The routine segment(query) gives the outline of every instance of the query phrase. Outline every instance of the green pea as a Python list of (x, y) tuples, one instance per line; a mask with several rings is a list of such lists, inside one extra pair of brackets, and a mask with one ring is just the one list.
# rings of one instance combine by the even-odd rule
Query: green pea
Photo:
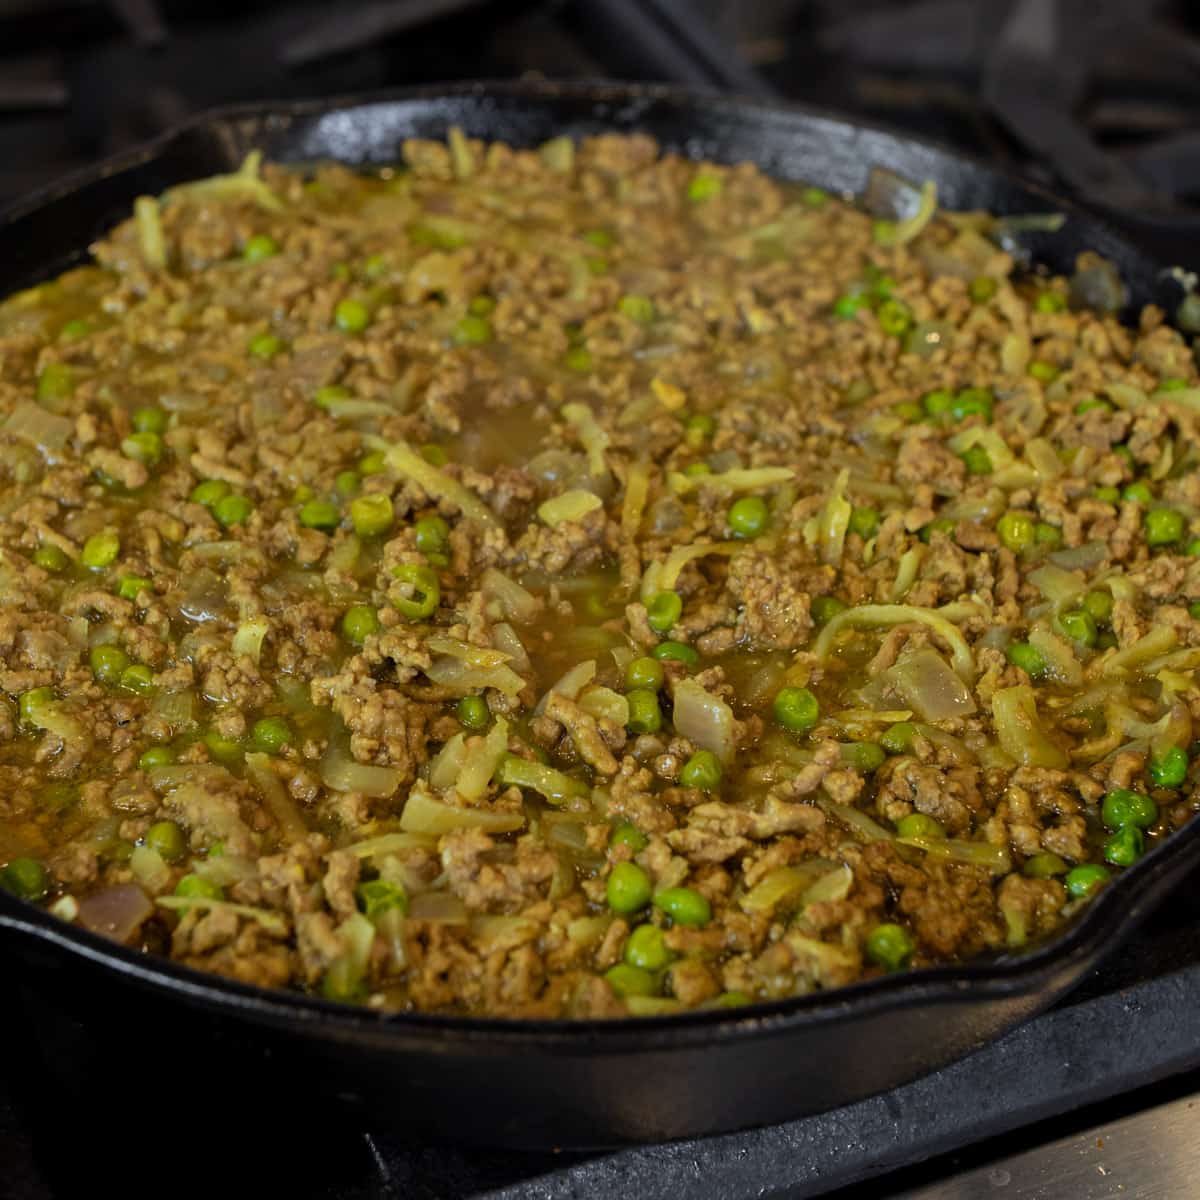
[(1062, 545), (1062, 533), (1059, 528), (1051, 524), (1039, 521), (1034, 524), (1035, 545), (1053, 549)]
[(1030, 362), (1027, 369), (1030, 376), (1045, 384), (1053, 382), (1060, 374), (1059, 370), (1054, 364), (1040, 360)]
[(299, 513), (300, 524), (306, 527), (330, 531), (337, 528), (341, 520), (341, 513), (337, 505), (329, 501), (316, 499), (309, 501), (302, 506)]
[(837, 597), (828, 595), (819, 595), (812, 598), (810, 606), (810, 613), (816, 625), (823, 626), (848, 608), (847, 604)]
[(153, 746), (144, 751), (140, 756), (137, 763), (138, 768), (144, 771), (149, 771), (155, 768), (175, 764), (176, 756), (173, 750), (167, 746)]
[(886, 758), (886, 754), (882, 747), (875, 743), (867, 742), (855, 742), (842, 745), (841, 756), (843, 761), (859, 773), (864, 774), (872, 773), (882, 765)]
[(688, 887), (674, 887), (660, 890), (654, 894), (653, 901), (655, 907), (669, 916), (675, 924), (697, 927), (706, 925), (712, 918), (710, 902), (700, 893)]
[(121, 445), (122, 452), (125, 456), (150, 467), (157, 465), (162, 459), (164, 448), (161, 436), (152, 432), (137, 432), (130, 435), (122, 440)]
[(457, 323), (453, 332), (453, 341), (458, 346), (481, 345), (490, 342), (493, 338), (493, 330), (490, 322), (484, 317), (468, 314)]
[(381, 627), (376, 610), (368, 605), (355, 605), (347, 610), (341, 620), (340, 626), (343, 637), (354, 645), (362, 645), (368, 637), (379, 632)]
[(18, 857), (9, 861), (0, 872), (0, 887), (21, 899), (35, 901), (43, 899), (49, 892), (49, 877), (45, 867), (37, 860), (27, 857)]
[(590, 245), (602, 250), (611, 248), (615, 241), (614, 235), (606, 229), (597, 228), (583, 233), (581, 238)]
[(1067, 298), (1059, 292), (1047, 290), (1039, 293), (1035, 301), (1035, 310), (1041, 313), (1058, 313), (1065, 312), (1067, 308)]
[(1187, 380), (1177, 377), (1172, 377), (1161, 380), (1157, 390), (1166, 392), (1185, 390), (1189, 386)]
[(253, 337), (248, 344), (248, 352), (256, 357), (269, 360), (281, 352), (284, 347), (282, 340), (276, 335), (264, 332)]
[(49, 363), (39, 371), (36, 387), (36, 396), (39, 401), (52, 401), (65, 399), (71, 395), (74, 389), (74, 376), (70, 367), (65, 364)]
[(386, 457), (383, 452), (377, 451), (366, 454), (358, 463), (358, 471), (363, 476), (381, 473), (386, 469)]
[(651, 657), (640, 657), (631, 661), (625, 669), (625, 687), (630, 690), (646, 690), (657, 691), (662, 687), (664, 680), (664, 670), (659, 661)]
[(908, 722), (901, 722), (891, 726), (880, 735), (879, 743), (886, 753), (895, 755), (909, 754), (918, 731), (914, 723)]
[(247, 239), (243, 247), (242, 256), (245, 261), (255, 263), (263, 261), (278, 254), (279, 250), (278, 243), (268, 234), (256, 234)]
[(701, 172), (692, 178), (687, 187), (687, 199), (694, 203), (701, 203), (720, 195), (722, 188), (722, 180), (718, 176)]
[(895, 220), (881, 218), (872, 221), (872, 238), (878, 245), (890, 245), (896, 236), (897, 224)]
[(712, 468), (705, 462), (701, 461), (697, 461), (684, 468), (683, 474), (690, 478), (707, 476), (712, 474)]
[(101, 570), (115, 562), (120, 552), (120, 541), (117, 533), (111, 530), (106, 530), (89, 537), (84, 544), (80, 558), (82, 565), (93, 570)]
[(336, 305), (334, 313), (334, 325), (340, 332), (351, 334), (363, 332), (371, 322), (371, 313), (365, 304), (355, 299), (345, 298)]
[(488, 316), (495, 310), (496, 302), (492, 296), (485, 294), (479, 294), (470, 301), (468, 309), (472, 315), (484, 317)]
[(236, 493), (231, 493), (216, 501), (211, 510), (218, 523), (223, 527), (227, 528), (240, 525), (244, 525), (254, 511), (254, 503), (248, 498)]
[(1109, 870), (1101, 864), (1083, 864), (1070, 870), (1066, 876), (1065, 885), (1069, 896), (1076, 899), (1088, 897), (1111, 877)]
[(946, 836), (943, 828), (938, 821), (924, 813), (913, 812), (900, 819), (896, 827), (898, 835), (903, 838), (942, 838)]
[(384, 496), (383, 492), (367, 492), (366, 496), (356, 496), (350, 502), (350, 522), (354, 527), (354, 532), (368, 538), (378, 538), (379, 534), (387, 533), (396, 517), (396, 512), (392, 505), (390, 496)]
[(33, 563), (42, 569), (55, 573), (59, 572), (67, 568), (71, 562), (70, 558), (60, 547), (53, 543), (47, 543), (37, 547), (32, 556)]
[(924, 394), (921, 399), (921, 403), (926, 414), (932, 417), (937, 417), (951, 412), (955, 403), (955, 397), (953, 393), (945, 389), (936, 389)]
[(99, 645), (92, 648), (89, 655), (89, 661), (93, 674), (97, 681), (111, 685), (118, 683), (122, 672), (129, 664), (129, 658), (119, 647), (112, 645)]
[(1174, 543), (1182, 539), (1185, 529), (1185, 521), (1181, 514), (1170, 509), (1158, 508), (1146, 512), (1143, 522), (1147, 544), (1151, 546), (1160, 546)]
[(1034, 521), (1025, 515), (1014, 512), (1007, 512), (998, 521), (996, 531), (1003, 545), (1014, 552), (1021, 552), (1028, 549), (1035, 543), (1036, 533)]
[(1127, 788), (1117, 788), (1109, 791), (1104, 797), (1101, 809), (1101, 817), (1105, 827), (1115, 831), (1130, 825), (1140, 828), (1147, 828), (1153, 825), (1158, 818), (1158, 807), (1152, 798)]
[(1152, 757), (1148, 769), (1149, 778), (1156, 787), (1165, 788), (1179, 788), (1186, 779), (1189, 767), (1188, 753), (1182, 748), (1174, 745), (1159, 755)]
[(1113, 599), (1110, 593), (1096, 588), (1087, 592), (1083, 600), (1083, 607), (1098, 624), (1107, 624), (1111, 619), (1113, 608)]
[(899, 337), (906, 333), (912, 324), (912, 316), (911, 311), (906, 304), (896, 299), (889, 299), (880, 304), (877, 314), (878, 321), (882, 331), (889, 336)]
[(1188, 604), (1188, 610), (1189, 616), (1200, 621), (1200, 601), (1194, 601)]
[(722, 776), (721, 765), (715, 754), (705, 750), (700, 750), (693, 754), (680, 770), (679, 783), (685, 787), (706, 791), (712, 791), (719, 787)]
[(872, 507), (854, 507), (849, 518), (849, 530), (857, 534), (865, 540), (874, 536), (878, 529), (879, 523), (879, 511)]
[(318, 408), (329, 409), (335, 402), (350, 399), (352, 394), (349, 388), (339, 384), (330, 384), (319, 387), (313, 394), (313, 402)]
[(647, 872), (633, 862), (621, 862), (614, 865), (606, 883), (606, 896), (609, 907), (614, 911), (620, 913), (631, 913), (644, 908), (650, 901), (653, 890), (651, 880)]
[(651, 653), (654, 658), (660, 661), (673, 661), (682, 663), (690, 669), (694, 669), (699, 666), (700, 659), (698, 653), (689, 645), (676, 641), (668, 640), (660, 643), (652, 649)]
[(631, 966), (647, 971), (655, 971), (663, 969), (671, 962), (673, 955), (666, 945), (663, 931), (655, 925), (647, 923), (637, 926), (630, 934), (625, 945), (623, 955), (624, 961)]
[(985, 448), (979, 444), (970, 447), (962, 453), (961, 457), (968, 473), (974, 475), (983, 475), (992, 473), (994, 469), (990, 456)]
[(1111, 486), (1097, 486), (1093, 492), (1094, 496), (1099, 500), (1112, 504), (1116, 504), (1120, 499), (1120, 492), (1118, 488)]
[(906, 966), (910, 961), (915, 949), (912, 937), (902, 926), (892, 923), (884, 923), (874, 927), (866, 937), (865, 951), (868, 958), (888, 971), (896, 971)]
[(139, 433), (147, 433), (160, 435), (165, 431), (167, 424), (167, 414), (156, 407), (147, 406), (136, 409), (132, 415), (132, 422), (134, 430)]
[(861, 292), (849, 292), (838, 298), (833, 305), (833, 310), (834, 315), (844, 320), (853, 320), (861, 310), (870, 306), (870, 297)]
[(76, 318), (66, 322), (59, 331), (59, 340), (70, 341), (76, 341), (88, 335), (92, 330), (91, 324), (84, 319)]
[[(194, 874), (187, 874), (180, 878), (174, 890), (174, 895), (191, 899), (200, 899), (220, 901), (224, 899), (223, 889), (215, 883), (202, 876)], [(179, 909), (181, 914), (187, 909)]]
[(1184, 552), (1191, 557), (1200, 557), (1200, 537), (1189, 541)]
[(604, 977), (619, 997), (635, 996), (642, 997), (654, 995), (657, 991), (656, 979), (650, 972), (627, 963), (619, 963), (607, 970)]
[(409, 903), (407, 894), (402, 887), (382, 879), (361, 882), (355, 890), (356, 897), (362, 910), (369, 920), (373, 921), (389, 910), (398, 910), (402, 914), (407, 913)]
[(174, 863), (183, 858), (187, 851), (187, 843), (182, 829), (174, 821), (164, 820), (151, 825), (145, 835), (145, 845), (154, 850), (168, 863)]
[(1089, 612), (1083, 609), (1062, 612), (1057, 619), (1058, 628), (1069, 638), (1086, 646), (1091, 646), (1095, 644), (1097, 637), (1097, 630), (1095, 621)]
[(424, 554), (437, 553), (445, 553), (449, 545), (450, 526), (441, 516), (432, 516), (420, 519), (414, 527), (416, 548)]
[(126, 667), (122, 672), (118, 682), (121, 689), (140, 695), (146, 695), (154, 690), (153, 676), (149, 667), (143, 664), (136, 663)]
[(660, 731), (662, 724), (662, 716), (657, 693), (648, 689), (634, 689), (626, 694), (629, 710), (627, 729), (636, 734), (650, 734)]
[(487, 703), (481, 695), (469, 695), (461, 698), (456, 705), (455, 714), (459, 722), (467, 729), (474, 731), (484, 730), (489, 724), (491, 715)]
[(923, 543), (929, 544), (935, 534), (941, 533), (952, 539), (957, 529), (957, 522), (950, 518), (936, 518), (920, 528), (918, 536)]
[(654, 321), (657, 315), (656, 308), (652, 300), (642, 295), (628, 294), (621, 297), (618, 303), (618, 311), (627, 318), (640, 324), (648, 324)]
[(813, 186), (809, 186), (802, 189), (800, 196), (801, 202), (807, 207), (814, 209), (824, 208), (829, 199), (829, 194), (823, 189)]
[(1103, 852), (1105, 861), (1112, 865), (1125, 868), (1133, 865), (1144, 853), (1145, 846), (1143, 832), (1136, 825), (1125, 825), (1111, 835), (1104, 845)]
[(649, 843), (648, 839), (632, 822), (624, 821), (613, 828), (608, 844), (613, 847), (626, 846), (635, 854), (646, 848)]
[(954, 421), (961, 421), (972, 415), (981, 415), (987, 422), (991, 420), (994, 404), (994, 396), (989, 388), (969, 387), (960, 390), (949, 408)]
[(342, 497), (351, 497), (356, 495), (360, 489), (361, 483), (360, 477), (356, 471), (347, 469), (339, 472), (335, 477), (334, 484), (335, 491)]
[(401, 596), (394, 601), (395, 606), (408, 620), (426, 620), (434, 614), (440, 601), (440, 587), (437, 577), (429, 567), (415, 564), (402, 564), (392, 569), (392, 573), (395, 578), (410, 588), (410, 595)]
[(584, 263), (591, 275), (596, 276), (601, 276), (607, 274), (610, 269), (610, 264), (608, 259), (603, 256), (597, 255), (589, 255), (584, 257)]
[(698, 446), (713, 436), (716, 428), (716, 420), (708, 413), (698, 413), (688, 417), (684, 424), (685, 436), (689, 445)]
[(251, 738), (254, 749), (270, 754), (277, 754), (294, 741), (293, 733), (287, 721), (278, 716), (260, 718), (252, 727)]
[(714, 1007), (723, 1008), (733, 1008), (745, 1006), (753, 1003), (753, 997), (742, 991), (732, 990), (721, 993), (711, 1002)]
[(1049, 878), (1067, 873), (1068, 865), (1059, 855), (1049, 852), (1039, 852), (1028, 859), (1023, 866), (1023, 873), (1027, 876), (1033, 878)]
[(1078, 415), (1083, 415), (1091, 411), (1100, 410), (1108, 412), (1112, 412), (1112, 405), (1103, 399), (1095, 397), (1087, 397), (1079, 402), (1076, 406), (1074, 411)]
[(1147, 506), (1153, 503), (1154, 497), (1152, 490), (1146, 483), (1139, 481), (1127, 485), (1122, 492), (1122, 498), (1127, 501), (1137, 503), (1143, 506)]
[(727, 515), (727, 522), (735, 538), (742, 539), (750, 539), (758, 537), (765, 531), (768, 517), (768, 509), (765, 501), (759, 496), (747, 496), (739, 499), (730, 506)]
[(998, 289), (997, 281), (993, 277), (985, 275), (980, 275), (971, 280), (968, 289), (970, 299), (977, 304), (984, 304), (994, 297)]
[(820, 707), (817, 698), (809, 689), (801, 687), (784, 687), (776, 694), (772, 709), (776, 722), (792, 732), (805, 733), (818, 723), (820, 716)]
[(203, 736), (203, 742), (213, 759), (227, 765), (233, 764), (241, 761), (244, 751), (241, 742), (235, 739), (224, 736), (216, 730), (208, 730)]
[(203, 481), (192, 490), (189, 497), (191, 501), (212, 509), (216, 503), (230, 494), (231, 490), (230, 485), (224, 481), (212, 479)]
[(117, 588), (117, 593), (121, 598), (132, 601), (136, 601), (138, 596), (144, 591), (152, 591), (152, 581), (144, 577), (133, 575), (128, 575), (121, 578)]
[(920, 405), (909, 402), (902, 402), (892, 406), (892, 412), (899, 418), (907, 423), (914, 423), (921, 420), (926, 415), (925, 411)]
[(1041, 678), (1047, 670), (1047, 663), (1041, 651), (1027, 642), (1013, 642), (1006, 648), (1006, 656), (1009, 662), (1023, 670), (1032, 678)]
[(678, 594), (672, 591), (660, 590), (652, 595), (646, 604), (647, 620), (651, 628), (657, 633), (666, 633), (670, 631), (682, 615), (683, 603)]
[(570, 348), (563, 358), (563, 364), (566, 369), (581, 373), (585, 373), (591, 371), (593, 367), (593, 356), (587, 348), (581, 345)]
[(55, 698), (53, 689), (47, 686), (42, 686), (21, 693), (18, 700), (18, 707), (19, 715), (23, 723), (30, 725), (35, 724), (39, 711), (49, 704), (53, 703)]

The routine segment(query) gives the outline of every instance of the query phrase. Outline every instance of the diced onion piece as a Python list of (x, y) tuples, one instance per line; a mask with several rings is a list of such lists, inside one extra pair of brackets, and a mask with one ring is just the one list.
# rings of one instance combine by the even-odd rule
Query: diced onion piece
[(614, 690), (603, 686), (593, 686), (585, 689), (578, 697), (578, 704), (585, 712), (599, 720), (607, 720), (620, 727), (625, 727), (629, 718), (629, 706), (627, 698)]
[(838, 634), (847, 628), (889, 627), (909, 622), (924, 624), (951, 648), (954, 668), (961, 678), (968, 680), (974, 676), (974, 660), (970, 647), (956, 627), (943, 615), (936, 610), (917, 606), (897, 605), (862, 605), (844, 610), (829, 620), (814, 643), (813, 651), (818, 658), (828, 657)]
[(451, 805), (435, 797), (424, 784), (418, 781), (408, 796), (400, 821), (401, 829), (410, 833), (440, 835), (462, 828), (478, 828), (488, 832), (508, 832), (522, 827), (526, 823), (523, 811), (491, 810)]
[(669, 475), (668, 484), (676, 495), (686, 495), (697, 490), (713, 491), (721, 495), (732, 495), (737, 493), (764, 490), (790, 482), (795, 478), (795, 470), (784, 467), (761, 467), (757, 468), (737, 468), (705, 475), (690, 476), (674, 472)]
[(895, 664), (884, 673), (890, 687), (898, 693), (907, 705), (926, 721), (932, 721), (969, 716), (977, 710), (971, 693), (961, 678), (932, 647), (922, 646), (903, 654)]
[(536, 791), (552, 804), (560, 805), (572, 798), (587, 796), (590, 789), (582, 781), (575, 779), (552, 767), (511, 754), (505, 754), (500, 762), (496, 775), (501, 788), (515, 786)]
[(498, 606), (503, 616), (512, 621), (527, 623), (535, 618), (539, 610), (539, 603), (536, 597), (526, 589), (495, 568), (487, 568), (481, 578), (481, 588), (485, 596)]
[(153, 905), (140, 885), (134, 883), (126, 883), (105, 888), (79, 901), (77, 919), (79, 924), (93, 932), (101, 934), (123, 943), (127, 941), (153, 913)]
[(682, 679), (675, 686), (673, 694), (674, 709), (673, 720), (677, 732), (701, 748), (710, 751), (723, 763), (728, 763), (734, 755), (734, 719), (731, 707), (718, 697), (708, 692), (693, 679)]
[(553, 684), (539, 701), (535, 711), (539, 714), (544, 711), (548, 697), (553, 692), (571, 700), (575, 700), (585, 686), (591, 683), (596, 674), (597, 665), (595, 660), (586, 660), (570, 668), (558, 681)]
[(1055, 681), (1074, 687), (1080, 686), (1084, 680), (1082, 668), (1069, 642), (1046, 628), (1032, 628), (1028, 637), (1029, 644), (1040, 652), (1047, 665), (1048, 673)]
[(430, 763), (429, 783), (435, 790), (444, 791), (452, 787), (462, 766), (466, 736), (464, 731), (455, 734), (448, 740)]
[(174, 733), (184, 732), (194, 727), (196, 723), (194, 715), (196, 696), (191, 689), (173, 692), (161, 691), (156, 693), (151, 703), (151, 713), (159, 720), (166, 723)]
[(1099, 660), (1100, 674), (1105, 677), (1121, 677), (1130, 672), (1134, 672), (1145, 666), (1152, 660), (1172, 649), (1178, 640), (1174, 627), (1159, 624), (1135, 642)]
[(477, 800), (484, 795), (490, 781), (507, 750), (509, 727), (507, 720), (498, 716), (485, 738), (468, 738), (464, 745), (463, 763), (454, 785), (455, 790), (461, 798), (471, 801)]
[(602, 501), (594, 493), (581, 489), (574, 489), (566, 492), (545, 501), (538, 507), (538, 515), (547, 526), (554, 527), (565, 522), (578, 522), (590, 513), (602, 507)]
[(589, 473), (593, 480), (601, 480), (607, 473), (607, 465), (605, 456), (610, 440), (609, 435), (599, 426), (592, 411), (587, 405), (578, 402), (565, 405), (562, 410), (562, 415), (567, 422), (575, 428), (581, 443), (588, 457)]
[(445, 891), (428, 891), (413, 896), (410, 902), (408, 917), (410, 920), (441, 924), (465, 925), (468, 921), (468, 914), (464, 902), (455, 894)]
[(152, 894), (165, 890), (171, 879), (171, 870), (158, 852), (148, 845), (135, 846), (129, 860), (129, 867), (137, 881)]
[(1007, 874), (1012, 868), (1011, 857), (1007, 846), (947, 838), (913, 837), (896, 838), (897, 843), (919, 849), (936, 859), (984, 867), (997, 875)]
[(620, 522), (622, 538), (628, 542), (636, 539), (648, 498), (650, 478), (650, 467), (648, 463), (639, 461), (631, 464), (628, 469)]
[(1080, 576), (1052, 563), (1045, 563), (1029, 573), (1028, 578), (1051, 604), (1056, 614), (1070, 607), (1077, 598), (1087, 590), (1087, 585)]
[(1000, 359), (1001, 368), (1005, 374), (1016, 376), (1024, 376), (1032, 354), (1032, 346), (1029, 338), (1025, 333), (1011, 332), (1006, 334), (1001, 344)]
[(319, 769), (322, 782), (334, 792), (359, 792), (370, 797), (385, 798), (394, 794), (403, 780), (403, 774), (395, 768), (357, 763), (347, 751), (332, 741), (320, 761)]
[[(271, 756), (261, 752), (251, 752), (245, 756), (246, 772), (262, 796), (268, 809), (276, 821), (285, 842), (289, 843), (303, 840), (310, 831), (299, 809), (287, 792), (281, 780), (275, 772)], [(371, 768), (375, 770), (390, 770), (387, 768)], [(366, 790), (359, 788), (347, 790)]]
[(800, 899), (801, 909), (819, 903), (835, 902), (845, 899), (849, 893), (854, 881), (853, 871), (847, 864), (841, 864), (823, 874), (805, 890)]
[(134, 215), (140, 250), (143, 260), (148, 266), (160, 270), (165, 269), (167, 262), (167, 253), (158, 200), (151, 196), (139, 196), (134, 203)]
[(896, 602), (903, 600), (915, 581), (926, 550), (925, 545), (917, 544), (905, 551), (899, 560), (891, 591), (891, 599)]
[(44, 454), (52, 458), (65, 447), (74, 430), (74, 423), (67, 417), (50, 412), (34, 402), (22, 402), (15, 407), (4, 420), (2, 428), (6, 433), (32, 443)]
[(880, 240), (885, 244), (892, 246), (905, 244), (917, 237), (933, 218), (937, 210), (937, 184), (931, 180), (924, 181), (920, 188), (887, 169), (872, 168), (863, 200), (869, 212), (892, 219), (896, 222), (893, 229)]
[(1043, 482), (1059, 478), (1063, 473), (1063, 464), (1050, 442), (1043, 438), (1035, 437), (1028, 442), (1025, 448), (1025, 457)]
[(992, 696), (993, 721), (998, 740), (1003, 750), (1022, 765), (1064, 769), (1070, 762), (1065, 752), (1049, 738), (1039, 721), (1036, 698), (1032, 687), (1026, 684), (998, 690)]
[(233, 653), (238, 656), (246, 655), (256, 664), (260, 662), (263, 639), (269, 631), (269, 621), (264, 617), (257, 617), (239, 623), (232, 642)]
[(384, 453), (387, 465), (394, 473), (417, 484), (431, 498), (447, 502), (458, 508), (466, 518), (478, 521), (486, 525), (495, 526), (499, 523), (493, 512), (476, 496), (464, 486), (425, 460), (420, 453), (403, 440), (389, 445)]
[(834, 864), (824, 860), (815, 860), (795, 866), (785, 867), (771, 871), (750, 890), (739, 902), (744, 911), (754, 913), (771, 913), (778, 907), (799, 897), (821, 876), (834, 869)]
[(460, 696), (475, 692), (483, 688), (494, 688), (510, 698), (516, 697), (525, 686), (522, 678), (506, 665), (486, 668), (475, 667), (452, 657), (436, 658), (425, 673), (431, 681)]

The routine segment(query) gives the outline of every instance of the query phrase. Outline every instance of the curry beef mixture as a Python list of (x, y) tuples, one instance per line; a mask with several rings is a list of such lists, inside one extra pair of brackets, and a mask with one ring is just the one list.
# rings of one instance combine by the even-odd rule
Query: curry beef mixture
[(1085, 254), (1070, 279), (1024, 269), (1013, 246), (1022, 221), (938, 210), (936, 192), (877, 173), (863, 207), (758, 172), (665, 155), (645, 136), (604, 136), (521, 151), (450, 132), (447, 142), (410, 141), (401, 167), (363, 176), (335, 166), (304, 173), (259, 164), (143, 199), (81, 267), (0, 304), (0, 880), (9, 891), (136, 948), (255, 985), (296, 988), (384, 1009), (594, 1019), (774, 1000), (909, 968), (1015, 952), (1046, 938), (1193, 813), (1192, 722), (1200, 710), (1200, 383), (1190, 345), (1149, 306), (1133, 329), (1117, 321), (1123, 289), (1110, 264)]

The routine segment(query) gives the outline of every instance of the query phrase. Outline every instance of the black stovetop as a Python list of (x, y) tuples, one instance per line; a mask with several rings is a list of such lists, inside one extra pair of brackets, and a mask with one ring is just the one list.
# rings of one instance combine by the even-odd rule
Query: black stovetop
[[(521, 75), (658, 79), (796, 99), (885, 121), (959, 146), (1101, 204), (1172, 262), (1200, 257), (1192, 200), (1200, 197), (1199, 15), (1182, 0), (760, 0), (498, 0), (342, 0), (337, 6), (264, 0), (0, 0), (0, 206), (31, 188), (159, 131), (189, 113), (223, 102), (339, 94), (448, 79)], [(313, 1128), (281, 1127), (267, 1111), (253, 1129), (224, 1127), (217, 1112), (193, 1109), (169, 1047), (131, 1047), (129, 1069), (147, 1075), (145, 1106), (108, 1111), (101, 1081), (94, 1107), (64, 1106), (56, 1081), (62, 1064), (0, 1037), (0, 1197), (45, 1200), (115, 1191), (238, 1196), (258, 1193), (330, 1200), (376, 1197), (637, 1197), (864, 1196), (890, 1193), (917, 1168), (931, 1179), (968, 1156), (988, 1155), (1009, 1130), (1023, 1141), (1061, 1136), (1065, 1115), (1089, 1105), (1143, 1104), (1149, 1087), (1189, 1086), (1200, 1063), (1200, 901), (1186, 888), (1066, 1002), (996, 1044), (925, 1080), (845, 1109), (770, 1129), (610, 1154), (518, 1154), (411, 1145), (383, 1114), (372, 1132), (330, 1123), (315, 1085)]]

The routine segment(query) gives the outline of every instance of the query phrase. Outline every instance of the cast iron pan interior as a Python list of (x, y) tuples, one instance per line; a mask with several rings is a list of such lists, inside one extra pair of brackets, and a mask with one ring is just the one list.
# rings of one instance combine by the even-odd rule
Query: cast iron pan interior
[[(242, 1032), (276, 1062), (321, 1063), (346, 1099), (411, 1121), (426, 1132), (506, 1145), (597, 1145), (728, 1129), (822, 1110), (904, 1082), (976, 1047), (1054, 1000), (1097, 964), (1200, 858), (1200, 824), (1192, 823), (1115, 881), (1064, 937), (1025, 957), (926, 970), (755, 1008), (622, 1022), (520, 1022), (421, 1015), (384, 1016), (302, 995), (258, 990), (133, 953), (0, 893), (0, 926), (11, 934), (5, 951), (38, 972), (69, 971), (97, 996), (114, 993), (123, 1012), (184, 1022), (184, 1028)], [(528, 145), (563, 133), (579, 136), (607, 130), (648, 132), (673, 152), (725, 161), (751, 160), (773, 175), (859, 192), (872, 165), (887, 166), (914, 180), (935, 179), (945, 206), (1003, 213), (1061, 211), (1070, 216), (1060, 233), (1031, 235), (1026, 243), (1038, 262), (1068, 272), (1080, 250), (1095, 249), (1119, 265), (1135, 305), (1176, 300), (1178, 287), (1119, 233), (1068, 202), (929, 143), (800, 108), (657, 87), (500, 83), (424, 89), (376, 98), (232, 108), (188, 122), (167, 136), (36, 194), (0, 218), (0, 291), (5, 293), (53, 275), (80, 258), (89, 241), (129, 213), (133, 199), (188, 179), (233, 170), (250, 148), (297, 165), (330, 158), (354, 165), (394, 163), (405, 136), (443, 137), (452, 123), (474, 136)], [(486, 1088), (495, 1120), (463, 1124), (463, 1103), (477, 1089)], [(113, 1006), (97, 1005), (80, 1017), (99, 1026)]]

